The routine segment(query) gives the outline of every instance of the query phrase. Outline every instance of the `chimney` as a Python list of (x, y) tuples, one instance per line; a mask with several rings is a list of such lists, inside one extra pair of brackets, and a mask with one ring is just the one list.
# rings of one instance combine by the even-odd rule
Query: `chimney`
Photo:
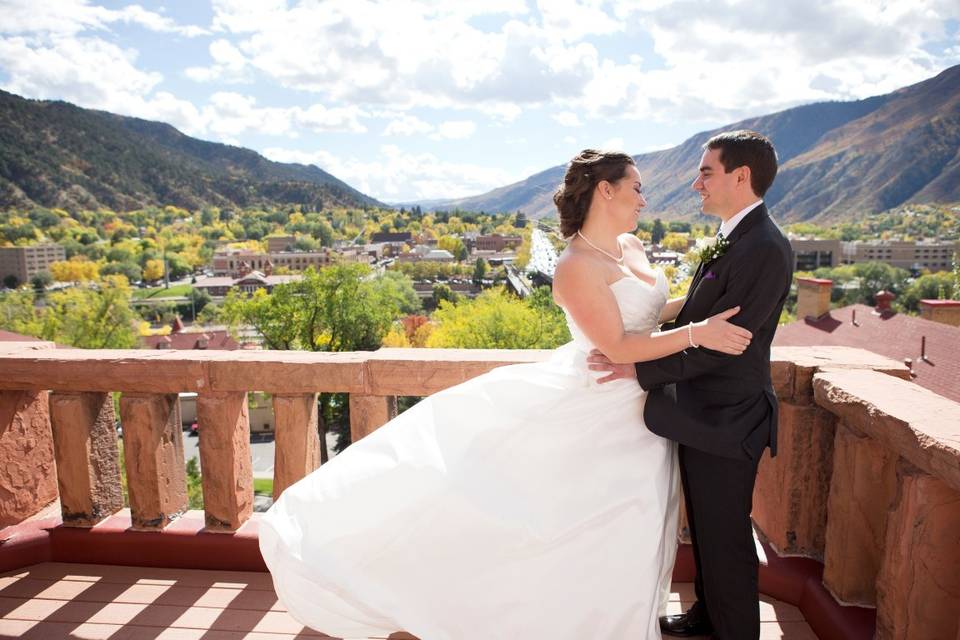
[(919, 301), (920, 316), (924, 319), (957, 327), (960, 327), (960, 300), (936, 300), (928, 299)]
[(875, 310), (876, 314), (882, 314), (891, 311), (891, 302), (896, 298), (895, 294), (882, 290), (876, 294), (875, 299), (876, 303)]
[(180, 317), (176, 316), (172, 324), (171, 333), (178, 333), (183, 331), (184, 327), (183, 323)]
[(833, 284), (832, 280), (801, 277), (797, 279), (798, 294), (796, 311), (798, 319), (812, 318), (817, 319), (830, 312), (830, 298)]

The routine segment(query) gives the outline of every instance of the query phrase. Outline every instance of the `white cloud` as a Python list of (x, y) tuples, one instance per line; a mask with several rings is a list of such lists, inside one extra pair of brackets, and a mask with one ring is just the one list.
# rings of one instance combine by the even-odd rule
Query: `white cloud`
[(320, 104), (315, 104), (305, 109), (298, 107), (259, 107), (254, 97), (232, 92), (217, 92), (211, 96), (209, 103), (202, 110), (202, 118), (205, 129), (221, 138), (252, 132), (265, 135), (296, 137), (305, 131), (328, 132), (334, 131), (360, 133), (366, 132), (366, 128), (358, 119), (366, 114), (357, 107), (346, 107), (328, 108)]
[(247, 61), (243, 53), (227, 40), (218, 38), (209, 45), (209, 52), (215, 63), (208, 67), (196, 66), (187, 68), (184, 73), (188, 77), (198, 82), (208, 82), (220, 79), (228, 81), (247, 81)]
[[(288, 7), (281, 1), (267, 10), (257, 4), (230, 0), (214, 1), (214, 27), (231, 34), (249, 66), (287, 88), (322, 93), (334, 101), (389, 104), (401, 109), (414, 105), (479, 109), (509, 121), (519, 116), (519, 105), (549, 101), (554, 95), (576, 96), (588, 80), (597, 54), (593, 46), (581, 42), (568, 45), (558, 39), (533, 16), (526, 22), (510, 18), (498, 32), (483, 31), (466, 19), (474, 15), (522, 16), (528, 10), (523, 3), (476, 4), (428, 2), (376, 3), (365, 0), (329, 0), (321, 4), (303, 3)], [(193, 69), (190, 74), (199, 78), (214, 77), (219, 71), (215, 62), (208, 74)]]
[(588, 91), (598, 99), (586, 105), (596, 113), (642, 118), (721, 121), (765, 113), (812, 101), (865, 98), (923, 80), (950, 63), (947, 54), (932, 55), (924, 46), (942, 37), (948, 18), (960, 18), (960, 4), (943, 0), (894, 0), (881, 4), (868, 0), (835, 0), (813, 3), (802, 0), (784, 0), (778, 3), (745, 3), (734, 0), (720, 0), (706, 5), (687, 1), (640, 4), (627, 0), (619, 1), (614, 12), (622, 19), (640, 26), (651, 39), (666, 68), (648, 71), (635, 65), (604, 61), (606, 71), (595, 76)]
[(407, 114), (399, 114), (392, 119), (388, 124), (383, 133), (386, 136), (409, 136), (428, 133), (434, 129), (433, 125), (426, 122), (415, 116)]
[(600, 145), (599, 149), (609, 151), (626, 151), (623, 138), (615, 137), (607, 140)]
[(381, 145), (375, 160), (367, 161), (341, 157), (322, 150), (310, 152), (279, 148), (269, 148), (262, 151), (263, 155), (275, 161), (315, 164), (363, 192), (383, 200), (392, 201), (404, 201), (463, 197), (482, 193), (524, 177), (503, 170), (469, 163), (446, 162), (429, 153), (405, 153), (397, 145)]
[(131, 100), (151, 91), (163, 79), (160, 73), (142, 71), (135, 66), (137, 52), (124, 49), (98, 38), (79, 38), (65, 37), (48, 46), (23, 37), (0, 37), (0, 65), (10, 77), (4, 87), (15, 93), (37, 98), (61, 98), (97, 108), (116, 110), (118, 106), (126, 106)]
[(459, 140), (471, 137), (476, 131), (476, 124), (472, 121), (445, 121), (436, 126), (436, 133), (430, 137), (438, 140), (445, 139)]
[(569, 111), (564, 111), (552, 115), (552, 118), (561, 125), (565, 127), (578, 127), (583, 125), (576, 113)]
[(164, 33), (174, 33), (189, 37), (204, 35), (210, 32), (202, 28), (190, 25), (179, 25), (167, 16), (147, 10), (139, 5), (132, 5), (116, 10), (90, 4), (87, 0), (44, 0), (40, 2), (33, 0), (1, 0), (0, 5), (0, 33), (17, 34), (41, 33), (59, 35), (73, 35), (88, 29), (107, 29), (110, 24), (118, 22), (138, 25), (153, 31)]

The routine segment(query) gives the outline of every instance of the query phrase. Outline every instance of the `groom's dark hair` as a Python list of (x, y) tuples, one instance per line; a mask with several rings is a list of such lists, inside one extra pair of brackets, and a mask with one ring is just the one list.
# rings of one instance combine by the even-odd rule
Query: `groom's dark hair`
[(751, 187), (755, 194), (762, 197), (772, 184), (777, 173), (778, 163), (776, 152), (772, 142), (760, 133), (748, 130), (738, 130), (715, 135), (704, 144), (704, 150), (720, 149), (720, 161), (727, 173), (741, 166), (750, 167)]

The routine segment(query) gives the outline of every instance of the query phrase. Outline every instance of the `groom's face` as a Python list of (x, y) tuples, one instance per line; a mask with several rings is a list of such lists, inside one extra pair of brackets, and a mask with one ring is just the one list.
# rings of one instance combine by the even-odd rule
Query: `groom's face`
[(701, 159), (698, 178), (693, 183), (692, 188), (700, 194), (702, 210), (706, 214), (722, 217), (736, 211), (736, 199), (738, 184), (737, 169), (727, 174), (720, 160), (721, 149), (707, 149)]

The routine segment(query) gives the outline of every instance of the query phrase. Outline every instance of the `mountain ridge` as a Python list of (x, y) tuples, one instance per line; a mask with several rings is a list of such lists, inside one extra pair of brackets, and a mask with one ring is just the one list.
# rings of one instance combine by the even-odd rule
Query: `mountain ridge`
[[(648, 201), (647, 213), (670, 219), (689, 219), (699, 217), (699, 199), (691, 188), (703, 143), (718, 132), (736, 129), (754, 129), (772, 138), (780, 159), (780, 172), (765, 200), (778, 218), (788, 222), (806, 221), (829, 222), (875, 212), (912, 202), (960, 202), (960, 66), (951, 67), (931, 78), (887, 94), (846, 102), (819, 102), (741, 120), (733, 124), (697, 133), (672, 148), (633, 156), (643, 177)], [(561, 182), (566, 165), (558, 165), (485, 193), (434, 205), (437, 209), (494, 210), (522, 210), (533, 219), (553, 215), (552, 193)]]
[(173, 205), (191, 209), (207, 206), (240, 207), (270, 204), (300, 204), (315, 208), (327, 206), (385, 206), (316, 166), (273, 162), (252, 150), (190, 137), (169, 124), (83, 108), (64, 101), (31, 100), (0, 90), (0, 208), (42, 206), (72, 209), (104, 207), (125, 210), (151, 205)]

